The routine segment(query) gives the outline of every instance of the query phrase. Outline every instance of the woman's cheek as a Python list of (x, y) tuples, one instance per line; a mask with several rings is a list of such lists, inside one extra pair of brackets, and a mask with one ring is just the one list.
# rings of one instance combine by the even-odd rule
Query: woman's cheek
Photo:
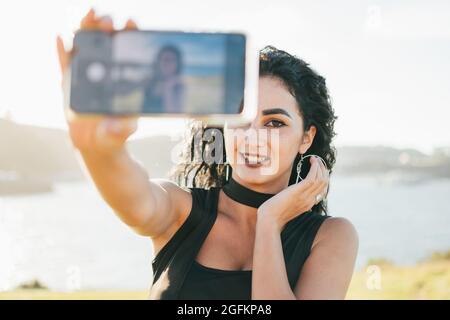
[(284, 130), (279, 130), (279, 134), (277, 146), (273, 149), (278, 149), (279, 157), (279, 164), (280, 168), (284, 170), (289, 167), (292, 163), (293, 159), (294, 159), (298, 152), (298, 147), (299, 143), (298, 139), (298, 135), (296, 135), (291, 132)]
[(239, 158), (238, 152), (240, 143), (242, 143), (242, 139), (238, 136), (229, 135), (225, 135), (225, 149), (227, 160), (230, 164), (235, 165)]
[(272, 130), (272, 132), (270, 132), (269, 147), (272, 151), (272, 153), (278, 153), (281, 157), (285, 155), (284, 152), (285, 154), (284, 148), (289, 147), (291, 143), (289, 142), (291, 138), (292, 139), (290, 135), (283, 130), (280, 129), (276, 130)]

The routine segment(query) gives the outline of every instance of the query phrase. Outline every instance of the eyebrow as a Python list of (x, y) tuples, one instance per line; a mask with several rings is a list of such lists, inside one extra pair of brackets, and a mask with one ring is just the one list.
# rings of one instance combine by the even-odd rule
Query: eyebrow
[(292, 119), (291, 115), (284, 109), (280, 108), (275, 108), (271, 109), (267, 109), (262, 111), (262, 115), (281, 114), (286, 115), (288, 117)]

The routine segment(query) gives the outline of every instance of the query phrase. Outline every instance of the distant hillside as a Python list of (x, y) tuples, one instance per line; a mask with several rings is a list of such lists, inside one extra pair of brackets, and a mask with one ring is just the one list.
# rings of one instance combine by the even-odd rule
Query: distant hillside
[(151, 177), (167, 177), (168, 172), (175, 164), (171, 159), (171, 153), (178, 141), (172, 141), (169, 136), (152, 136), (152, 137), (130, 140), (128, 143), (128, 149), (135, 159), (137, 159), (146, 169)]
[[(80, 163), (76, 157), (76, 152), (71, 143), (66, 130), (55, 129), (19, 124), (0, 118), (0, 182), (6, 178), (11, 172), (23, 178), (34, 180), (56, 181), (72, 179), (84, 179)], [(334, 170), (334, 175), (355, 175), (366, 174), (374, 176), (394, 176), (421, 181), (427, 179), (445, 177), (450, 178), (450, 148), (439, 148), (430, 156), (413, 149), (399, 149), (382, 146), (373, 147), (363, 146), (347, 146), (338, 148), (337, 153), (337, 160)], [(176, 159), (171, 158), (179, 141), (173, 141), (167, 136), (154, 136), (145, 138), (129, 140), (128, 145), (129, 152), (148, 170), (151, 177), (165, 177)]]
[[(40, 127), (15, 123), (7, 120), (0, 119), (0, 174), (0, 178), (8, 173), (13, 172), (23, 178), (55, 181), (60, 180), (83, 179), (81, 165), (76, 156), (76, 150), (72, 145), (67, 131), (58, 129)], [(172, 140), (167, 136), (156, 136), (147, 138), (128, 141), (128, 148), (135, 158), (140, 161), (153, 177), (164, 177), (172, 165), (170, 158), (172, 148), (177, 142)]]
[(360, 174), (371, 175), (393, 175), (415, 177), (415, 179), (446, 178), (450, 178), (450, 148), (436, 148), (431, 156), (414, 149), (399, 149), (390, 147), (382, 146), (371, 147), (367, 146), (346, 146), (337, 149), (337, 160), (334, 172), (338, 175), (356, 175)]
[(19, 124), (6, 120), (0, 119), (0, 171), (15, 172), (21, 176), (53, 180), (63, 178), (81, 179), (81, 173), (70, 143), (67, 132), (62, 130)]

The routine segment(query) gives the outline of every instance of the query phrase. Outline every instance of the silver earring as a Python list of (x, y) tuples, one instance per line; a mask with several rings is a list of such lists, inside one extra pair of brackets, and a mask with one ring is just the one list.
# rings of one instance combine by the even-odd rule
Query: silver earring
[(226, 176), (226, 181), (230, 180), (229, 179), (229, 169), (230, 165), (228, 161), (226, 163), (225, 161)]
[(302, 153), (301, 156), (301, 158), (297, 165), (296, 171), (297, 171), (296, 185), (298, 183), (299, 179), (303, 180), (300, 176), (302, 164), (303, 164), (304, 157)]
[(302, 182), (303, 178), (300, 176), (301, 170), (301, 169), (304, 159), (308, 157), (314, 156), (320, 159), (324, 165), (327, 170), (328, 170), (328, 168), (324, 159), (317, 155), (313, 155), (313, 154), (305, 156), (304, 157), (302, 153), (301, 155), (301, 158), (298, 164), (297, 165), (297, 169), (296, 167), (297, 173), (297, 177), (296, 182), (297, 184), (300, 179)]

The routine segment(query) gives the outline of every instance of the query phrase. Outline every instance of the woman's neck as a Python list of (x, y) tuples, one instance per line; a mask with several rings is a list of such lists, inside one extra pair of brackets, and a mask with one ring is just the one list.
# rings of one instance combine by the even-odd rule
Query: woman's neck
[(227, 196), (223, 190), (220, 190), (219, 194), (218, 213), (223, 214), (235, 222), (239, 225), (256, 225), (257, 217), (257, 213), (258, 209), (250, 206), (244, 205), (234, 200)]
[(288, 187), (289, 181), (289, 175), (286, 177), (277, 178), (276, 180), (272, 181), (266, 181), (262, 183), (251, 183), (244, 181), (239, 177), (232, 173), (232, 177), (236, 182), (244, 187), (249, 189), (260, 193), (271, 194), (276, 194)]
[(253, 225), (256, 223), (258, 209), (262, 204), (273, 196), (278, 192), (275, 190), (283, 190), (283, 187), (276, 187), (276, 183), (268, 182), (258, 185), (259, 188), (254, 184), (243, 183), (239, 177), (232, 175), (228, 182), (224, 186), (219, 195), (219, 210), (239, 224), (248, 225), (246, 226)]

